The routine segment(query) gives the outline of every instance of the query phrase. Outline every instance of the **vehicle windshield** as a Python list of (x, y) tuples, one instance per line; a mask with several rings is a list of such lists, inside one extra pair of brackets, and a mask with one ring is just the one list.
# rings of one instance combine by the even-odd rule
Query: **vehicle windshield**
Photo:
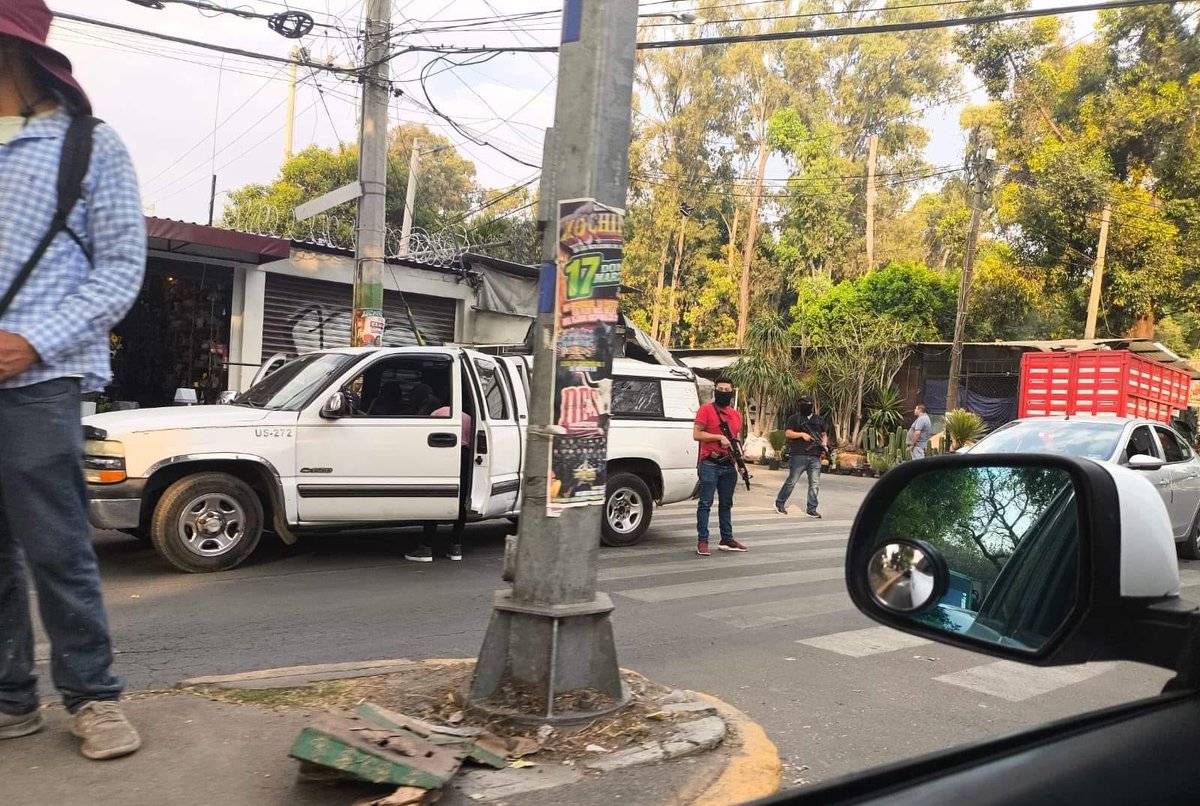
[(1110, 461), (1116, 450), (1125, 426), (1120, 423), (1075, 421), (1032, 420), (1014, 423), (999, 429), (979, 442), (971, 453), (1046, 453), (1075, 456), (1101, 461)]
[(236, 400), (236, 405), (279, 411), (296, 411), (311, 402), (312, 398), (336, 376), (340, 374), (356, 360), (356, 356), (337, 353), (325, 353), (302, 356), (285, 364), (267, 377), (253, 386)]

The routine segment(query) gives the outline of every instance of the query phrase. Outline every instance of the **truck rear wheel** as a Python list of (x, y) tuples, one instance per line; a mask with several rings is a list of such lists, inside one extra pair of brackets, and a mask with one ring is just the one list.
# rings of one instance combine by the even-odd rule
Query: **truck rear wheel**
[(632, 473), (618, 472), (608, 479), (605, 502), (601, 541), (604, 546), (621, 547), (634, 545), (641, 540), (649, 526), (653, 512), (654, 504), (650, 489), (642, 478)]
[(156, 506), (151, 525), (151, 540), (158, 553), (179, 570), (191, 573), (202, 573), (229, 570), (240, 564), (253, 552), (261, 537), (264, 519), (262, 504), (253, 490), (241, 479), (225, 473), (205, 472), (179, 479), (167, 489)]

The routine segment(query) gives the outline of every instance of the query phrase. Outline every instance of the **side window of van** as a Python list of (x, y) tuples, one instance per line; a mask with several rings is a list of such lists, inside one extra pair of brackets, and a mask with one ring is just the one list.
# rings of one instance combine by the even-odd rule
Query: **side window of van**
[(612, 413), (615, 418), (641, 418), (660, 419), (664, 417), (664, 407), (661, 381), (657, 379), (614, 378), (612, 392)]

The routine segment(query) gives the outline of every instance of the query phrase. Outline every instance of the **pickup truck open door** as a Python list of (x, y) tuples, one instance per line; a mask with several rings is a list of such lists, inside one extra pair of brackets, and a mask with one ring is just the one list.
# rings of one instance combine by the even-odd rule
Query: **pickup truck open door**
[(500, 359), (471, 351), (463, 351), (473, 387), (477, 413), (474, 431), (471, 493), (467, 508), (474, 516), (486, 518), (504, 517), (517, 509), (524, 444), (518, 418), (524, 410), (524, 390), (515, 388), (509, 366)]

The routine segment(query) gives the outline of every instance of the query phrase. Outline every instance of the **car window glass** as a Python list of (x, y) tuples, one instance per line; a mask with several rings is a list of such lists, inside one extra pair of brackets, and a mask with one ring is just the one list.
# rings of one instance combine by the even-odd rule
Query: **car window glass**
[(403, 356), (385, 359), (372, 364), (345, 387), (353, 416), (380, 417), (449, 417), (451, 400), (451, 363), (442, 357)]
[(1185, 454), (1185, 447), (1170, 430), (1162, 427), (1156, 427), (1156, 431), (1159, 437), (1164, 453), (1164, 457), (1167, 463), (1181, 462), (1188, 458)]
[(997, 430), (976, 445), (971, 453), (1014, 453), (1033, 452), (1075, 456), (1104, 461), (1110, 460), (1116, 451), (1124, 428), (1121, 423), (1054, 420), (1031, 420), (1015, 423)]
[(507, 395), (496, 366), (490, 362), (480, 359), (475, 359), (474, 363), (479, 379), (485, 403), (489, 418), (493, 420), (505, 420), (509, 419), (508, 410)]
[(352, 355), (334, 353), (330, 354), (310, 354), (286, 363), (253, 386), (237, 399), (237, 405), (274, 410), (296, 411), (306, 405), (323, 387), (348, 368), (357, 358)]
[(657, 379), (639, 379), (619, 378), (613, 380), (612, 395), (612, 411), (614, 416), (660, 418), (664, 417), (664, 402), (661, 382)]
[(1153, 457), (1157, 457), (1157, 452), (1154, 446), (1154, 439), (1148, 426), (1139, 426), (1132, 433), (1127, 443), (1121, 459), (1122, 463), (1128, 463), (1131, 458), (1139, 455)]

